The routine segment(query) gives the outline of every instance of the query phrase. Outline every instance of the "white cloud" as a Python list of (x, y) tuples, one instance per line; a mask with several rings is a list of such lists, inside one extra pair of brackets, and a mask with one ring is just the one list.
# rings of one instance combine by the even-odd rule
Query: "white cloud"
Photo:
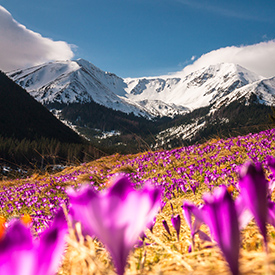
[(193, 64), (187, 66), (182, 70), (186, 74), (210, 65), (221, 63), (235, 63), (249, 70), (265, 77), (271, 77), (275, 76), (275, 40), (270, 40), (270, 41), (258, 43), (253, 45), (231, 46), (212, 51), (203, 55), (196, 60)]
[(38, 33), (29, 30), (24, 26), (15, 21), (10, 13), (0, 5), (0, 69), (4, 71), (8, 71), (29, 66), (37, 65), (52, 60), (66, 60), (71, 59), (74, 55), (70, 45), (62, 41), (53, 41), (52, 39), (43, 37)]

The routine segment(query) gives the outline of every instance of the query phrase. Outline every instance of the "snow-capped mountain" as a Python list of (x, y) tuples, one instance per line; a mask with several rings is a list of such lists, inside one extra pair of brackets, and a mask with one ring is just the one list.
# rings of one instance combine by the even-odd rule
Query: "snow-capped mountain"
[(111, 73), (105, 72), (101, 70), (89, 62), (82, 59), (74, 61), (59, 61), (47, 63), (42, 65), (23, 70), (14, 71), (8, 74), (13, 80), (27, 90), (32, 96), (43, 104), (56, 102), (68, 104), (76, 102), (83, 103), (93, 101), (106, 107), (124, 112), (146, 117), (168, 116), (172, 117), (177, 114), (182, 114), (203, 107), (211, 105), (219, 105), (226, 100), (227, 102), (251, 94), (251, 88), (261, 98), (266, 98), (263, 104), (269, 104), (273, 102), (274, 86), (274, 81), (270, 80), (266, 80), (262, 77), (255, 74), (236, 64), (225, 63), (213, 65), (194, 72), (188, 75), (184, 75), (180, 73), (162, 77), (141, 78), (133, 79), (129, 78), (123, 79)]
[(8, 76), (25, 89), (38, 101), (45, 105), (53, 102), (69, 104), (77, 102), (78, 103), (85, 103), (93, 101), (109, 108), (127, 113), (131, 113), (132, 112), (137, 115), (147, 116), (149, 114), (139, 106), (125, 98), (119, 97), (125, 95), (125, 89), (126, 85), (122, 79), (113, 74), (105, 72), (96, 67), (92, 64), (82, 59), (74, 61), (58, 61), (48, 63), (23, 70), (15, 71), (8, 73)]
[(222, 97), (215, 101), (215, 103), (211, 109), (211, 112), (215, 112), (215, 110), (217, 110), (222, 106), (227, 106), (231, 103), (235, 101), (240, 100), (241, 98), (245, 99), (246, 104), (249, 104), (249, 100), (253, 95), (257, 97), (258, 103), (268, 106), (271, 106), (275, 104), (275, 77), (268, 79), (263, 79), (250, 83), (232, 91), (232, 92)]
[[(247, 113), (256, 110), (260, 112), (268, 112), (266, 108), (260, 106), (270, 106), (275, 105), (275, 77), (267, 79), (252, 72), (236, 64), (226, 63), (217, 64), (206, 67), (186, 75), (182, 72), (160, 77), (128, 78), (122, 79), (114, 74), (103, 71), (87, 61), (81, 59), (73, 61), (57, 61), (26, 69), (11, 72), (7, 75), (24, 88), (37, 100), (46, 105), (53, 103), (60, 103), (67, 106), (60, 112), (60, 117), (85, 128), (86, 126), (97, 130), (107, 131), (116, 130), (123, 132), (127, 128), (132, 133), (145, 133), (150, 126), (150, 135), (154, 135), (160, 145), (173, 139), (191, 140), (200, 133), (204, 132), (206, 136), (215, 131), (217, 125), (222, 128), (229, 124), (238, 127), (237, 121), (243, 125), (259, 123), (256, 117), (247, 119)], [(165, 126), (144, 122), (143, 118), (157, 120), (158, 117), (165, 117), (176, 118), (176, 123), (172, 120), (164, 120)], [(120, 111), (127, 114), (133, 113), (137, 118), (130, 118), (110, 111), (110, 109)], [(106, 119), (101, 123), (94, 123), (95, 117)], [(243, 121), (237, 117), (243, 109), (242, 117)], [(259, 105), (249, 108), (244, 109), (254, 103)], [(107, 120), (106, 113), (112, 113)], [(75, 106), (78, 102), (82, 106)], [(101, 108), (93, 104), (100, 104)], [(182, 115), (179, 119), (175, 115)], [(154, 134), (151, 130), (154, 126)]]
[(85, 103), (93, 101), (106, 107), (126, 113), (134, 113), (135, 115), (150, 118), (156, 116), (171, 115), (186, 112), (185, 108), (181, 106), (177, 106), (157, 100), (157, 101), (147, 100), (135, 101), (130, 99), (127, 94), (127, 83), (121, 78), (114, 74), (102, 71), (91, 63), (82, 59), (74, 61), (60, 61), (52, 62), (22, 70), (13, 71), (8, 73), (8, 76), (25, 89), (38, 101), (45, 105), (56, 102), (68, 104), (73, 103)]
[(211, 105), (220, 99), (226, 96), (232, 92), (242, 87), (260, 80), (263, 78), (245, 69), (238, 65), (226, 63), (213, 65), (194, 72), (186, 76), (178, 74), (177, 76), (173, 77), (172, 76), (160, 78), (126, 79), (127, 87), (127, 97), (136, 102), (147, 99), (152, 100), (159, 100), (171, 104), (179, 105), (184, 107), (191, 111), (195, 109)]

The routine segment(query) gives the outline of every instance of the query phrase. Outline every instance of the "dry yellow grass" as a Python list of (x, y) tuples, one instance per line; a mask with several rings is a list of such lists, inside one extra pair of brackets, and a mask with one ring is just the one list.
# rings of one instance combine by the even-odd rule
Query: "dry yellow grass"
[[(190, 244), (190, 230), (183, 218), (181, 206), (184, 200), (189, 200), (197, 204), (202, 203), (202, 193), (210, 191), (204, 183), (204, 178), (198, 173), (195, 178), (200, 184), (195, 196), (189, 189), (186, 193), (175, 193), (175, 197), (170, 201), (173, 205), (175, 214), (180, 214), (182, 219), (179, 242), (177, 238), (171, 223), (171, 217), (172, 211), (169, 202), (158, 215), (153, 231), (153, 235), (149, 230), (145, 232), (148, 238), (144, 241), (150, 244), (133, 250), (129, 257), (125, 271), (125, 275), (142, 274), (154, 275), (181, 274), (230, 274), (228, 266), (218, 248), (215, 244), (209, 249), (209, 243), (202, 243), (197, 236), (193, 253), (188, 253), (188, 248)], [(111, 260), (108, 253), (100, 242), (88, 236), (82, 236), (81, 227), (79, 223), (75, 229), (70, 226), (70, 233), (68, 237), (68, 245), (58, 275), (84, 275), (88, 274), (101, 275), (116, 274)], [(239, 262), (241, 274), (275, 274), (275, 231), (272, 226), (268, 226), (269, 248), (268, 256), (264, 251), (262, 243), (262, 238), (253, 220), (241, 233), (242, 243)], [(147, 154), (142, 154), (122, 156), (117, 154), (75, 167), (70, 167), (55, 175), (56, 177), (76, 171), (83, 171), (83, 173), (70, 182), (65, 182), (64, 186), (83, 184), (89, 181), (92, 174), (93, 181), (107, 185), (108, 181), (105, 177), (101, 177), (99, 173), (92, 173), (91, 169), (98, 171), (105, 176), (111, 173), (134, 173), (138, 167), (136, 163), (131, 166), (125, 161)], [(247, 158), (248, 149), (234, 145), (229, 149), (221, 149), (215, 159), (211, 159), (218, 151), (213, 149), (209, 154), (199, 155), (191, 152), (186, 162), (186, 167), (203, 158), (214, 165), (211, 169), (217, 169), (218, 172), (230, 166), (234, 163), (238, 165), (244, 163)], [(177, 176), (173, 169), (182, 166), (182, 159), (178, 159), (172, 156), (170, 162), (164, 168), (161, 161), (157, 165), (153, 162), (148, 163), (143, 179), (163, 176), (169, 168), (175, 177)], [(231, 155), (237, 151), (240, 156), (233, 161), (225, 163), (215, 167), (215, 162), (225, 156)], [(35, 175), (27, 181), (40, 181), (43, 177), (45, 182), (52, 179), (53, 175)], [(0, 182), (1, 186), (23, 184), (26, 180)], [(173, 236), (168, 236), (162, 224), (163, 218), (167, 221)], [(199, 146), (200, 148), (217, 143), (218, 140), (212, 140)], [(220, 178), (215, 182), (216, 186), (226, 182), (228, 178)], [(273, 140), (271, 153), (275, 156), (275, 143)], [(208, 233), (208, 228), (204, 225), (203, 230)], [(124, 161), (126, 165), (116, 166)], [(238, 175), (231, 174), (236, 179)], [(232, 141), (237, 143), (237, 138)]]
[[(218, 247), (212, 244), (213, 248), (207, 248), (210, 243), (202, 243), (196, 236), (196, 242), (194, 251), (188, 254), (188, 248), (190, 244), (190, 231), (184, 220), (182, 221), (180, 239), (178, 242), (175, 233), (170, 222), (171, 214), (171, 210), (170, 205), (166, 205), (162, 212), (158, 216), (157, 221), (153, 230), (153, 235), (148, 229), (146, 232), (147, 237), (146, 241), (152, 245), (145, 245), (141, 248), (135, 248), (129, 257), (128, 264), (125, 271), (125, 275), (144, 274), (157, 274), (161, 275), (176, 274), (230, 274), (229, 269)], [(88, 236), (85, 238), (82, 236), (79, 223), (76, 230), (70, 230), (70, 234), (68, 238), (68, 248), (61, 268), (58, 274), (96, 274), (115, 274), (114, 268), (111, 261), (108, 253), (98, 241), (94, 240)], [(262, 245), (262, 239), (254, 222), (251, 222), (242, 233), (242, 244), (239, 261), (241, 274), (274, 274), (275, 270), (275, 231), (273, 227), (268, 226), (269, 238), (269, 253), (267, 256)], [(178, 214), (181, 210), (182, 199), (174, 199), (173, 202), (175, 212)], [(166, 219), (173, 237), (169, 237), (162, 225), (162, 219)], [(193, 194), (190, 193), (185, 197), (190, 200), (197, 201)], [(203, 229), (206, 233), (208, 228), (204, 225)]]

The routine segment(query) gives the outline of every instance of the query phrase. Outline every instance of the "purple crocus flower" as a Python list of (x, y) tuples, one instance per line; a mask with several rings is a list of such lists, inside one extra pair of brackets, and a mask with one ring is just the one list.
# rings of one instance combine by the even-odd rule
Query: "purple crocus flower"
[(163, 220), (162, 223), (165, 229), (170, 236), (171, 236), (171, 233), (168, 225), (166, 220)]
[(240, 177), (239, 184), (241, 192), (240, 194), (243, 202), (249, 210), (253, 215), (259, 228), (261, 233), (263, 236), (265, 244), (267, 245), (267, 232), (266, 228), (268, 205), (268, 182), (265, 177), (263, 170), (260, 164), (258, 162), (255, 166), (252, 162), (247, 162), (241, 167), (240, 172)]
[(271, 156), (267, 156), (266, 159), (268, 165), (273, 175), (274, 177), (275, 175), (275, 158)]
[(205, 205), (203, 209), (204, 215), (204, 221), (209, 227), (213, 238), (217, 243), (221, 250), (233, 274), (239, 274), (239, 268), (238, 263), (240, 243), (240, 234), (238, 222), (238, 217), (237, 212), (234, 201), (231, 196), (228, 192), (226, 186), (222, 186), (214, 191), (213, 195), (209, 194), (204, 195)]
[(270, 182), (269, 180), (268, 187), (268, 198), (271, 199), (271, 196), (275, 188), (275, 158), (270, 156), (267, 156), (267, 163), (272, 173), (272, 178)]
[(177, 238), (179, 242), (180, 227), (181, 225), (181, 219), (179, 214), (175, 215), (172, 215), (171, 220), (171, 222), (173, 226), (177, 233)]
[(154, 219), (150, 222), (149, 223), (147, 226), (148, 228), (151, 232), (152, 233), (153, 233), (153, 229), (155, 225), (156, 221), (156, 217), (154, 217)]
[(52, 275), (56, 273), (65, 247), (65, 236), (67, 233), (67, 223), (63, 212), (61, 209), (56, 216), (51, 227), (47, 229), (41, 234), (40, 239), (34, 240), (30, 229), (22, 224), (19, 220), (12, 222), (6, 233), (0, 243), (0, 274), (19, 275), (23, 274), (26, 275)]
[(124, 274), (124, 270), (127, 260), (128, 255), (131, 250), (146, 227), (154, 218), (160, 206), (161, 200), (161, 190), (146, 184), (143, 189), (135, 190), (127, 177), (118, 177), (111, 187), (101, 193), (97, 193), (87, 185), (77, 193), (73, 190), (68, 191), (68, 195), (70, 200), (71, 206), (70, 214), (74, 220), (81, 222), (84, 234), (88, 234), (92, 236), (96, 236), (106, 247), (109, 250), (118, 274), (120, 275)]
[(253, 219), (253, 215), (247, 207), (243, 201), (243, 199), (240, 195), (236, 198), (235, 202), (235, 206), (237, 211), (239, 225), (239, 229), (241, 230), (245, 228), (249, 222)]
[(268, 215), (267, 220), (268, 218), (268, 223), (275, 227), (275, 203), (273, 201), (269, 200), (268, 203)]
[[(203, 219), (202, 208), (197, 207), (195, 204), (189, 201), (184, 201), (183, 205), (182, 206), (183, 212), (183, 216), (186, 222), (190, 229), (191, 233), (191, 237), (192, 243), (189, 249), (189, 251), (192, 251), (192, 246), (193, 248), (195, 244), (194, 242), (195, 238), (195, 234), (199, 233), (200, 230), (199, 229), (203, 223)], [(196, 216), (195, 217), (195, 219), (193, 223), (192, 222), (192, 215)]]

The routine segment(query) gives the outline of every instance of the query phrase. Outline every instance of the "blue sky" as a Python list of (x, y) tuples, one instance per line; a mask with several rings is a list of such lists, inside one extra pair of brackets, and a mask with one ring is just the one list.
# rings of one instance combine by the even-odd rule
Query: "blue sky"
[(101, 69), (114, 73), (122, 77), (135, 77), (159, 75), (182, 70), (186, 66), (197, 60), (203, 55), (219, 49), (233, 46), (240, 47), (258, 44), (262, 42), (275, 41), (275, 0), (214, 1), (190, 0), (83, 0), (76, 1), (52, 0), (43, 1), (37, 0), (0, 0), (0, 5), (8, 11), (14, 19), (28, 29), (54, 41), (63, 41), (70, 45), (74, 55), (69, 58), (85, 58)]

